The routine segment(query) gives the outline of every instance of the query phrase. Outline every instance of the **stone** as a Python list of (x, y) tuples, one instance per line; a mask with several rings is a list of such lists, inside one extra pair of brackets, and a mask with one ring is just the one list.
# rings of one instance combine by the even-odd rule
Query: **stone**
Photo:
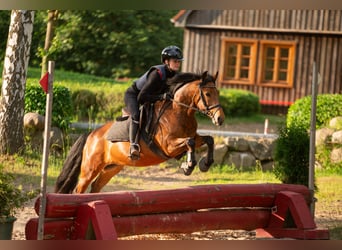
[(228, 148), (227, 145), (221, 144), (217, 145), (215, 145), (214, 150), (214, 163), (217, 164), (223, 164), (226, 156), (228, 152)]
[(328, 128), (325, 127), (317, 130), (316, 129), (315, 139), (315, 143), (316, 147), (322, 145), (326, 143), (333, 133), (334, 131), (335, 130)]
[(337, 131), (332, 134), (331, 141), (334, 144), (342, 144), (342, 130), (338, 130), (340, 131)]
[[(227, 155), (228, 149), (227, 145), (223, 144), (215, 144), (214, 147), (214, 164), (224, 164), (226, 153)], [(197, 161), (198, 161), (202, 158), (200, 157), (206, 157), (207, 153), (207, 146), (203, 146), (203, 147), (196, 149), (196, 152), (195, 156)]]
[(42, 130), (44, 130), (45, 122), (45, 117), (37, 113), (29, 112), (24, 115), (24, 129)]
[(232, 151), (234, 152), (229, 152), (227, 162), (228, 165), (232, 165), (236, 167), (238, 169), (242, 171), (243, 170), (251, 169), (251, 168), (256, 166), (256, 160), (254, 156), (251, 153), (247, 152), (240, 152)]
[(228, 148), (233, 150), (236, 151), (241, 151), (239, 152), (247, 151), (249, 150), (249, 146), (248, 142), (245, 138), (239, 137), (228, 137), (226, 138), (225, 139), (225, 143), (228, 147)]
[(63, 147), (63, 133), (61, 129), (57, 127), (51, 127), (50, 134), (50, 148), (53, 149), (61, 150)]
[(248, 140), (249, 146), (249, 147), (255, 158), (261, 161), (266, 160), (270, 160), (273, 158), (273, 154), (275, 146), (275, 140), (277, 139), (271, 138), (262, 138), (258, 139)]
[(266, 161), (262, 161), (261, 164), (262, 171), (273, 171), (274, 169), (274, 161), (272, 160), (268, 160)]
[(342, 149), (340, 146), (339, 148), (335, 148), (331, 151), (330, 155), (330, 159), (332, 163), (341, 163), (342, 161)]

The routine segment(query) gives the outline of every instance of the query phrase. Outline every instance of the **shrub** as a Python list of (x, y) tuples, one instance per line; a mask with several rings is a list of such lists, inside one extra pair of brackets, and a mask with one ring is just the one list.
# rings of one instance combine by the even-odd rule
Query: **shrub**
[[(324, 126), (330, 119), (338, 116), (342, 116), (342, 94), (322, 94), (317, 96), (316, 119), (316, 128), (320, 128)], [(311, 96), (307, 96), (297, 100), (294, 104), (290, 106), (287, 116), (287, 126), (289, 127), (296, 126), (300, 126), (306, 129), (310, 129), (311, 104)]]
[(72, 101), (74, 110), (73, 114), (77, 116), (78, 120), (82, 120), (87, 119), (85, 118), (95, 119), (95, 115), (97, 114), (99, 107), (98, 103), (97, 102), (96, 94), (89, 90), (81, 89), (79, 89), (72, 93)]
[(283, 125), (279, 130), (279, 136), (276, 141), (275, 156), (274, 154), (275, 165), (274, 172), (276, 177), (284, 183), (291, 184), (300, 184), (308, 186), (309, 172), (309, 160), (310, 142), (310, 138), (308, 133), (306, 129), (302, 127), (293, 125), (291, 127), (287, 127)]
[(107, 93), (101, 92), (101, 93), (97, 95), (98, 99), (98, 103), (100, 104), (100, 109), (97, 115), (97, 119), (104, 121), (112, 120), (122, 115), (122, 108), (125, 106), (124, 101), (124, 90), (121, 91), (113, 91), (109, 93)]
[(220, 102), (226, 115), (233, 116), (246, 116), (260, 112), (261, 108), (259, 101), (259, 97), (253, 93), (245, 90), (235, 89), (220, 89)]
[(73, 115), (79, 120), (96, 120), (96, 122), (103, 122), (115, 119), (115, 117), (121, 116), (122, 110), (124, 106), (124, 89), (120, 90), (107, 91), (98, 90), (94, 92), (89, 90), (80, 89), (76, 90), (72, 93), (72, 100), (74, 108), (74, 112)]
[(5, 172), (2, 164), (0, 164), (0, 224), (6, 217), (14, 217), (17, 210), (23, 207), (23, 204), (37, 195), (38, 190), (34, 191), (26, 191), (22, 190), (22, 185), (16, 186), (15, 182), (15, 177), (13, 174)]
[[(68, 130), (69, 126), (72, 116), (72, 104), (71, 100), (70, 91), (66, 87), (60, 86), (53, 86), (53, 92), (52, 115), (51, 122), (52, 126), (56, 126), (64, 130)], [(45, 116), (46, 106), (46, 95), (42, 89), (39, 85), (27, 85), (25, 93), (25, 112), (35, 112)]]
[[(90, 118), (95, 120), (98, 122), (104, 122), (108, 120), (112, 120), (121, 115), (122, 108), (124, 107), (124, 92), (129, 85), (115, 84), (110, 89), (100, 90), (87, 90), (81, 89), (75, 90), (72, 94), (72, 98), (74, 106), (74, 115), (79, 119), (85, 119)], [(261, 110), (258, 96), (248, 91), (233, 89), (222, 89), (220, 93), (220, 102), (226, 115), (235, 116), (246, 116), (257, 113)]]

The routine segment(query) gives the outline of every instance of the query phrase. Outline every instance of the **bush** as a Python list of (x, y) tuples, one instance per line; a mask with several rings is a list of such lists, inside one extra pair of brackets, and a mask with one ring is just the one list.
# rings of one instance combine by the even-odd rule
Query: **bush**
[(308, 133), (306, 129), (302, 127), (294, 125), (290, 127), (282, 126), (279, 130), (279, 136), (276, 141), (275, 156), (274, 154), (275, 165), (274, 172), (276, 177), (284, 183), (291, 184), (299, 184), (303, 185), (308, 186), (309, 174), (309, 160), (310, 142), (310, 138)]
[(103, 92), (97, 95), (99, 104), (100, 104), (101, 110), (100, 109), (96, 117), (100, 120), (105, 121), (112, 120), (122, 115), (122, 108), (125, 106), (124, 101), (124, 94), (125, 90), (120, 90), (122, 91), (114, 91), (109, 93), (105, 93)]
[(91, 119), (95, 119), (95, 115), (97, 114), (99, 107), (97, 101), (96, 94), (90, 91), (91, 90), (80, 89), (72, 93), (72, 101), (74, 110), (73, 114), (77, 116), (78, 120)]
[(74, 112), (73, 115), (79, 120), (94, 120), (97, 122), (103, 122), (114, 119), (117, 117), (122, 115), (122, 109), (124, 106), (124, 89), (120, 90), (116, 89), (117, 90), (109, 91), (102, 90), (93, 92), (89, 90), (79, 89), (72, 93), (72, 100), (74, 108)]
[(22, 190), (22, 185), (16, 186), (15, 182), (15, 177), (13, 174), (5, 172), (2, 164), (0, 164), (0, 223), (5, 219), (9, 217), (14, 217), (17, 210), (23, 207), (23, 204), (36, 196), (39, 190), (33, 191), (26, 191)]
[[(111, 89), (99, 90), (93, 90), (95, 91), (81, 89), (75, 90), (72, 94), (72, 99), (74, 107), (74, 117), (82, 120), (89, 119), (93, 119), (99, 122), (103, 122), (115, 119), (115, 117), (121, 116), (122, 110), (124, 106), (124, 92), (129, 85), (116, 84)], [(261, 109), (258, 96), (250, 92), (244, 90), (230, 89), (222, 89), (220, 92), (220, 102), (226, 115), (235, 116), (248, 116), (260, 112)]]
[[(317, 96), (316, 119), (316, 128), (322, 128), (331, 119), (338, 116), (342, 116), (342, 94), (322, 94)], [(290, 106), (287, 116), (287, 126), (290, 127), (295, 126), (299, 126), (309, 130), (310, 126), (311, 106), (311, 96), (307, 96), (297, 100), (294, 104)]]
[(245, 90), (233, 89), (220, 89), (220, 102), (226, 115), (233, 116), (247, 116), (252, 114), (259, 113), (261, 109), (261, 106), (259, 102), (259, 97), (253, 93)]
[[(68, 130), (69, 126), (72, 116), (72, 104), (71, 100), (70, 91), (66, 87), (60, 86), (53, 86), (53, 94), (52, 115), (51, 122), (52, 126), (60, 127), (63, 130)], [(35, 112), (45, 116), (46, 106), (46, 95), (42, 89), (39, 85), (27, 85), (25, 93), (25, 113), (30, 112)]]

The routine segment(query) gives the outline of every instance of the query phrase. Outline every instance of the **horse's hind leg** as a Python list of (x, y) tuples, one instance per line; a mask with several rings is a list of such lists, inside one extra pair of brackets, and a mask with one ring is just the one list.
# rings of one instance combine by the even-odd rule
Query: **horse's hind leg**
[(82, 162), (81, 171), (76, 189), (76, 193), (85, 193), (87, 189), (90, 184), (98, 175), (104, 167), (104, 163), (103, 162), (98, 160), (99, 157), (93, 157), (93, 159), (89, 161), (84, 161)]
[(106, 166), (99, 174), (93, 183), (92, 183), (90, 192), (93, 193), (95, 193), (100, 192), (103, 187), (109, 182), (111, 178), (117, 174), (122, 170), (124, 166), (110, 165), (111, 166)]
[(79, 178), (78, 183), (76, 187), (76, 193), (85, 193), (92, 180), (97, 176), (97, 173), (95, 172), (85, 174), (83, 173), (82, 172)]

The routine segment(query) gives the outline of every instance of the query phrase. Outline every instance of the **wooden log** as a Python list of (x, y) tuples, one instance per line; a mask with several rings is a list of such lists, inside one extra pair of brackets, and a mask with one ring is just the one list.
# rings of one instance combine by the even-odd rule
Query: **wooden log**
[[(123, 216), (141, 214), (195, 211), (200, 209), (234, 207), (270, 207), (274, 203), (275, 195), (281, 191), (292, 191), (302, 194), (306, 201), (310, 202), (310, 193), (307, 187), (301, 185), (281, 184), (222, 184), (220, 185), (206, 185), (189, 187), (180, 189), (141, 191), (131, 191), (90, 194), (57, 194), (51, 193), (47, 194), (46, 218), (51, 218), (72, 217), (76, 216), (77, 209), (80, 204), (96, 200), (104, 200), (108, 205), (113, 216)], [(34, 206), (37, 213), (39, 209), (39, 198)]]
[[(198, 212), (172, 213), (142, 215), (136, 216), (114, 217), (112, 219), (118, 237), (133, 235), (161, 233), (189, 233), (199, 231), (229, 229), (235, 229), (252, 230), (266, 227), (270, 217), (270, 210), (260, 209), (217, 209)], [(44, 226), (44, 239), (49, 240), (65, 240), (72, 239), (74, 224), (73, 220), (64, 218), (58, 219), (46, 219)], [(25, 230), (27, 240), (33, 240), (37, 239), (37, 232), (38, 218), (33, 218), (28, 221)]]

